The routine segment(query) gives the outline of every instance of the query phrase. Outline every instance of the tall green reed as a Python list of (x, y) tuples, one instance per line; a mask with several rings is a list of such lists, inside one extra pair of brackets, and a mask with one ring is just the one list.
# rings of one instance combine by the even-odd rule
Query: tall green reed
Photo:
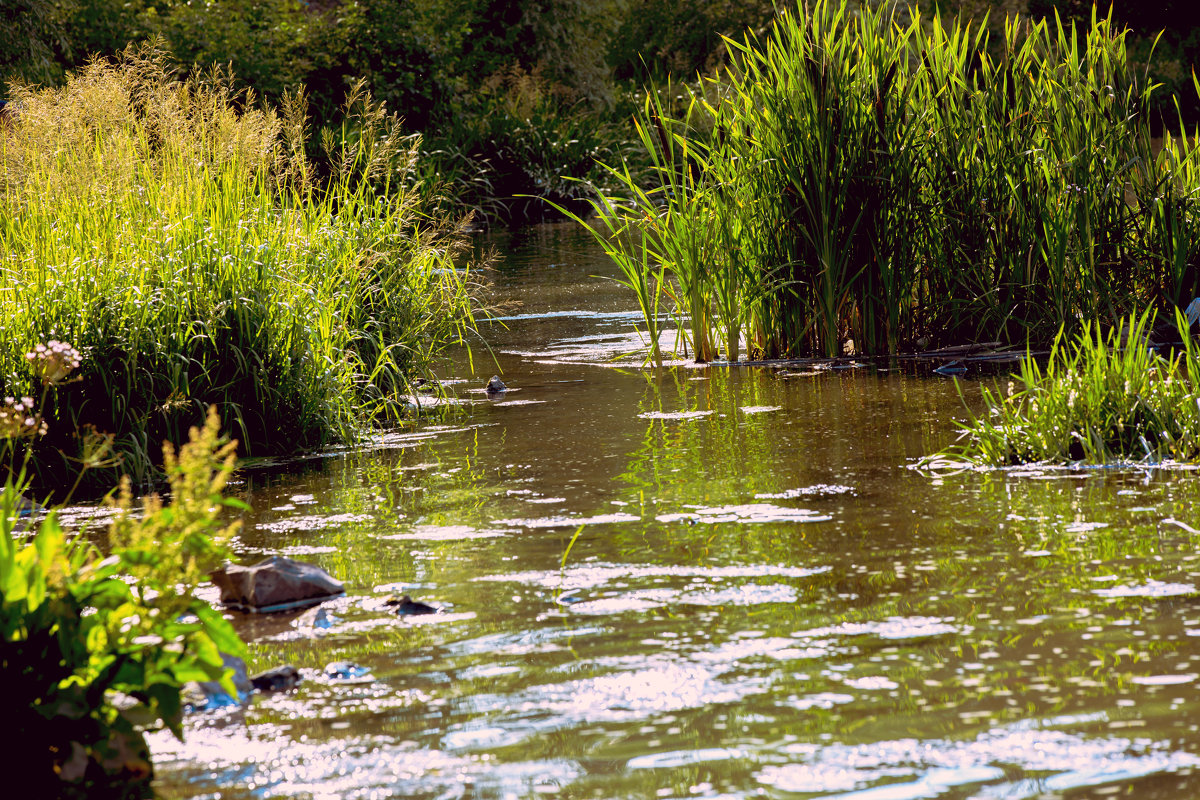
[(279, 111), (259, 107), (252, 96), (236, 95), (220, 72), (186, 82), (175, 81), (158, 52), (128, 51), (118, 64), (95, 62), (55, 90), (14, 87), (21, 115), (0, 133), (0, 260), (4, 289), (0, 296), (0, 377), (8, 394), (29, 394), (34, 379), (20, 355), (50, 337), (70, 341), (87, 356), (76, 381), (58, 387), (44, 413), (50, 433), (35, 444), (43, 477), (71, 471), (87, 430), (111, 434), (126, 462), (120, 467), (141, 481), (151, 478), (160, 441), (179, 441), (214, 403), (251, 455), (284, 452), (352, 438), (367, 420), (402, 414), (404, 388), (448, 342), (465, 339), (473, 327), (473, 273), (454, 268), (463, 239), (455, 227), (425, 215), (404, 179), (414, 165), (419, 141), (401, 136), (398, 124), (358, 88), (348, 96), (345, 128), (325, 134), (326, 181), (305, 154), (304, 97), (290, 96)]
[[(1198, 289), (1195, 193), (1200, 184), (1194, 137), (1171, 138), (1160, 150), (1150, 140), (1149, 102), (1153, 88), (1129, 61), (1121, 32), (1096, 13), (1086, 30), (1055, 21), (1007, 21), (1000, 56), (991, 57), (986, 29), (880, 6), (859, 8), (843, 0), (817, 0), (781, 14), (769, 33), (730, 40), (731, 67), (693, 93), (686, 112), (673, 114), (649, 102), (638, 120), (653, 159), (660, 190), (627, 191), (631, 201), (597, 208), (603, 226), (653, 231), (666, 281), (664, 292), (692, 322), (691, 341), (723, 338), (727, 357), (740, 351), (730, 332), (736, 331), (752, 355), (839, 354), (851, 338), (860, 353), (896, 352), (921, 340), (944, 344), (979, 338), (1048, 342), (1062, 326), (1071, 332), (1089, 321), (1113, 322), (1132, 308), (1162, 308), (1181, 303)], [(613, 252), (637, 237), (610, 240)], [(734, 286), (718, 284), (718, 276), (736, 276)]]

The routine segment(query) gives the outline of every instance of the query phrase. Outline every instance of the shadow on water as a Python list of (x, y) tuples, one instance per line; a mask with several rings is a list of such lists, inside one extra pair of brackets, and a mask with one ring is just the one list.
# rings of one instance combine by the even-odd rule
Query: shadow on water
[[(1200, 484), (1191, 472), (1037, 470), (931, 476), (908, 468), (912, 461), (952, 440), (963, 403), (949, 380), (861, 369), (784, 377), (774, 370), (679, 367), (651, 372), (623, 353), (633, 341), (631, 299), (599, 275), (610, 269), (582, 235), (566, 226), (541, 226), (495, 242), (508, 253), (496, 281), (508, 318), (487, 331), (509, 393), (475, 405), (467, 415), (281, 469), (249, 472), (239, 487), (253, 507), (237, 547), (248, 560), (275, 552), (315, 562), (347, 582), (347, 596), (326, 604), (330, 627), (314, 626), (311, 614), (236, 619), (259, 669), (291, 661), (307, 678), (295, 692), (258, 698), (248, 707), (188, 718), (186, 743), (155, 735), (159, 793), (170, 798), (740, 797), (964, 798), (1104, 797), (1173, 798), (1200, 796), (1198, 556), (1194, 509)], [(442, 614), (393, 617), (381, 600), (400, 591), (441, 607)], [(351, 682), (322, 677), (324, 664), (345, 658), (370, 669)], [(480, 388), (463, 361), (450, 371)]]

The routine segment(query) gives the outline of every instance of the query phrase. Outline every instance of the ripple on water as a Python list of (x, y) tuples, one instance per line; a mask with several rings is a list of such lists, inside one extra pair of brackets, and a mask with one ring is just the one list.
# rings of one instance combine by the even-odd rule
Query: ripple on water
[(718, 590), (690, 590), (650, 589), (629, 591), (615, 596), (577, 602), (570, 605), (571, 612), (576, 614), (597, 615), (636, 611), (645, 611), (670, 605), (721, 606), (749, 606), (773, 603), (794, 603), (798, 598), (796, 590), (791, 586), (776, 584), (770, 585), (749, 584)]
[[(768, 683), (763, 679), (739, 678), (734, 684), (719, 680), (710, 668), (699, 664), (673, 661), (649, 662), (640, 659), (636, 668), (559, 683), (537, 685), (511, 694), (476, 695), (469, 700), (474, 713), (490, 712), (490, 727), (505, 730), (506, 743), (511, 744), (524, 737), (589, 724), (635, 721), (666, 713), (737, 702), (749, 696), (767, 691)], [(474, 723), (464, 723), (451, 728), (451, 733), (472, 730)]]
[(738, 409), (744, 414), (749, 415), (765, 413), (782, 410), (783, 406), (743, 406)]
[(478, 581), (523, 583), (540, 586), (547, 589), (575, 590), (593, 588), (610, 584), (628, 585), (640, 583), (651, 578), (717, 580), (743, 578), (806, 578), (829, 572), (831, 568), (827, 566), (805, 568), (766, 564), (735, 566), (644, 565), (596, 562), (576, 565), (563, 570), (529, 571), (487, 575), (473, 578)]
[[(862, 800), (903, 800), (938, 797), (957, 787), (980, 784), (971, 797), (1016, 799), (1143, 777), (1152, 774), (1200, 766), (1200, 759), (1190, 753), (1169, 750), (1165, 744), (1119, 738), (1093, 738), (1042, 728), (1043, 722), (1035, 721), (992, 730), (971, 741), (926, 740), (908, 739), (852, 745), (794, 745), (784, 750), (800, 757), (795, 763), (767, 766), (758, 773), (758, 781), (778, 791), (818, 794), (840, 792), (832, 797)], [(1033, 782), (1027, 778), (1007, 779), (1007, 774), (1051, 773)]]
[(368, 521), (374, 518), (370, 515), (364, 514), (345, 513), (326, 515), (309, 515), (292, 517), (271, 523), (262, 523), (255, 525), (256, 529), (277, 533), (296, 531), (313, 531), (346, 524)]
[(581, 628), (540, 628), (518, 632), (492, 634), (459, 641), (445, 645), (447, 653), (457, 657), (485, 654), (496, 657), (513, 656), (523, 657), (532, 653), (569, 650), (572, 640), (605, 633), (605, 629), (597, 627), (585, 627)]
[(946, 618), (920, 616), (906, 617), (894, 616), (881, 620), (874, 620), (859, 622), (848, 622), (833, 626), (810, 629), (798, 632), (792, 635), (802, 638), (840, 636), (871, 636), (891, 640), (924, 638), (956, 633), (966, 635), (973, 631), (972, 626), (954, 625)]
[(694, 411), (663, 412), (659, 411), (645, 412), (638, 414), (638, 418), (654, 420), (686, 420), (697, 419), (709, 416), (715, 413), (713, 410), (698, 410)]
[(764, 503), (709, 507), (697, 507), (694, 512), (657, 515), (656, 520), (662, 523), (667, 523), (688, 520), (706, 524), (737, 523), (818, 522), (833, 520), (831, 516), (806, 509), (782, 507)]
[(1148, 597), (1153, 598), (1191, 595), (1196, 593), (1196, 588), (1192, 584), (1174, 583), (1168, 583), (1155, 580), (1150, 580), (1143, 584), (1125, 585), (1093, 590), (1094, 594), (1104, 597), (1114, 598), (1127, 597)]
[(854, 493), (853, 487), (839, 484), (815, 484), (810, 486), (794, 488), (777, 493), (759, 493), (755, 495), (755, 499), (794, 499), (802, 497), (821, 496), (829, 496)]
[[(172, 746), (170, 734), (155, 733), (151, 738), (156, 767), (177, 766), (179, 773), (190, 776), (193, 786), (207, 784), (224, 789), (242, 785), (259, 797), (304, 797), (313, 800), (364, 800), (383, 797), (461, 797), (465, 796), (528, 797), (549, 786), (564, 786), (585, 773), (577, 763), (563, 759), (505, 763), (422, 748), (413, 742), (395, 743), (385, 737), (364, 737), (316, 743), (288, 739), (287, 726), (280, 726), (272, 733), (257, 729), (253, 737), (229, 729), (189, 731), (186, 752)], [(246, 763), (256, 765), (251, 780), (247, 782)], [(169, 764), (174, 753), (182, 760), (176, 765)]]
[(625, 765), (629, 769), (666, 769), (684, 767), (696, 764), (742, 759), (747, 755), (744, 751), (734, 748), (699, 748), (701, 749), (663, 752), (630, 758)]
[(409, 532), (384, 535), (377, 538), (382, 540), (417, 541), (455, 541), (476, 539), (497, 538), (512, 531), (502, 529), (480, 529), (465, 525), (450, 525), (446, 526), (432, 525), (416, 525)]
[(615, 513), (598, 515), (591, 517), (573, 517), (561, 516), (534, 518), (501, 519), (494, 521), (497, 525), (538, 529), (564, 527), (573, 527), (581, 525), (614, 524), (640, 521), (640, 517), (625, 513)]
[[(501, 353), (530, 359), (541, 364), (588, 364), (615, 367), (641, 367), (645, 362), (646, 342), (642, 336), (635, 332), (611, 332), (574, 337), (558, 338), (537, 350), (502, 348)], [(660, 336), (660, 351), (669, 356), (663, 360), (664, 366), (681, 366), (689, 363), (687, 359), (669, 357), (673, 350), (674, 331), (664, 330)]]

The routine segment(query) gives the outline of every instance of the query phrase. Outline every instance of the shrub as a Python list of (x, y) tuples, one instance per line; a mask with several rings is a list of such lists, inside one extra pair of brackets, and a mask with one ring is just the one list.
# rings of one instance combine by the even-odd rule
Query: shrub
[(66, 535), (52, 511), (40, 521), (35, 535), (26, 541), (16, 523), (22, 480), (9, 478), (0, 497), (0, 662), (6, 682), (6, 701), (11, 763), (22, 766), (22, 782), (33, 797), (143, 796), (152, 770), (142, 731), (161, 724), (182, 736), (182, 686), (190, 680), (220, 680), (235, 695), (220, 653), (241, 655), (244, 645), (222, 615), (194, 593), (209, 569), (219, 563), (238, 524), (221, 525), (221, 509), (242, 504), (221, 495), (234, 463), (234, 443), (218, 443), (219, 418), (212, 409), (203, 430), (194, 429), (176, 457), (168, 445), (163, 453), (172, 498), (168, 505), (152, 495), (135, 511), (127, 481), (122, 483), (103, 553), (82, 534)]
[(512, 223), (537, 221), (552, 214), (555, 203), (581, 211), (594, 194), (594, 186), (606, 184), (599, 162), (619, 159), (627, 135), (621, 127), (580, 103), (560, 96), (539, 71), (528, 72), (515, 66), (489, 77), (465, 108), (469, 110), (458, 120), (447, 124), (429, 143), (435, 148), (422, 163), (426, 184), (443, 186), (443, 195), (455, 204), (477, 209), (478, 221)]

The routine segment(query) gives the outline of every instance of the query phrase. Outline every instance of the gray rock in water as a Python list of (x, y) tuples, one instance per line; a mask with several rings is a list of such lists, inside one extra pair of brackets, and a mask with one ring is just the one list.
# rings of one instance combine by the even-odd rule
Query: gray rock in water
[(489, 379), (484, 391), (489, 394), (497, 394), (505, 392), (509, 389), (498, 376), (494, 375)]
[(393, 610), (396, 614), (404, 616), (411, 615), (418, 615), (438, 613), (439, 609), (419, 601), (414, 601), (409, 595), (405, 594), (397, 598), (394, 596), (390, 596), (384, 599), (383, 604)]
[(300, 672), (293, 665), (282, 665), (251, 676), (249, 680), (253, 687), (260, 692), (276, 692), (290, 690), (301, 682)]
[(213, 572), (210, 577), (221, 591), (220, 601), (231, 607), (255, 613), (284, 611), (318, 603), (325, 599), (345, 592), (343, 584), (318, 567), (279, 556), (273, 556), (252, 566), (228, 565)]

